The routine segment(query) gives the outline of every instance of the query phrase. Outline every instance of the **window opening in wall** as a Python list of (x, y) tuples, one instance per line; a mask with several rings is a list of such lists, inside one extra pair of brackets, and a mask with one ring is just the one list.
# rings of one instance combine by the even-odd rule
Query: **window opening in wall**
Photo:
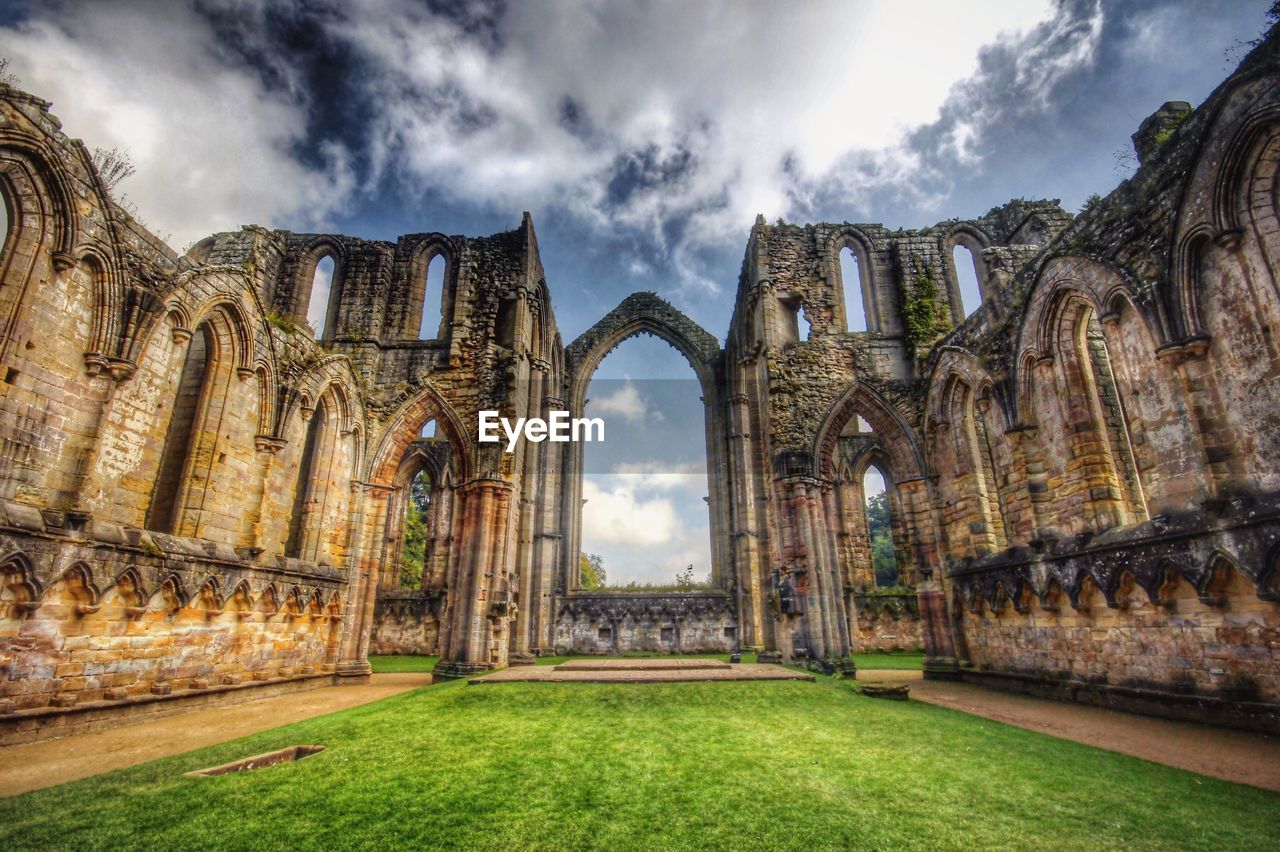
[(336, 263), (332, 255), (327, 254), (317, 262), (313, 276), (310, 298), (306, 314), (306, 318), (317, 340), (323, 338), (328, 331), (329, 311)]
[(518, 300), (510, 298), (501, 300), (495, 323), (495, 336), (498, 344), (507, 348), (514, 348)]
[(436, 423), (435, 419), (429, 419), (422, 427), (420, 431), (419, 437), (423, 439), (430, 439), (436, 437)]
[(964, 245), (957, 243), (952, 250), (952, 260), (956, 275), (964, 316), (969, 316), (981, 306), (983, 301), (979, 280), (977, 261), (971, 249)]
[(174, 532), (180, 516), (179, 501), (188, 461), (195, 439), (194, 428), (206, 380), (209, 355), (213, 348), (207, 324), (203, 323), (194, 331), (188, 344), (170, 418), (151, 501), (146, 518), (146, 527), (151, 530), (170, 533)]
[(425, 469), (418, 472), (411, 481), (405, 503), (405, 516), (401, 558), (400, 582), (401, 588), (420, 588), (423, 584), (430, 533), (432, 481)]
[(782, 309), (783, 323), (783, 343), (800, 341), (799, 324), (800, 305), (798, 301), (784, 301), (780, 303)]
[(861, 332), (868, 331), (870, 326), (864, 302), (864, 293), (861, 268), (857, 256), (849, 246), (840, 251), (839, 262), (844, 299), (847, 329), (851, 332)]
[(447, 258), (441, 254), (437, 254), (428, 262), (419, 328), (419, 340), (431, 340), (441, 337), (442, 311), (442, 303), (448, 263)]
[(886, 477), (878, 467), (870, 465), (863, 476), (863, 494), (866, 508), (865, 512), (871, 549), (872, 565), (877, 587), (890, 587), (900, 585), (900, 580), (892, 534), (892, 521)]

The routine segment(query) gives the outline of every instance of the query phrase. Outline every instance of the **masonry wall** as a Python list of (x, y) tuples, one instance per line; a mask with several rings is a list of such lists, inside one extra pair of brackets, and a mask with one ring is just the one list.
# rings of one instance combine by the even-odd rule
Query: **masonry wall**
[(617, 654), (632, 651), (667, 653), (728, 653), (738, 650), (737, 620), (730, 607), (730, 598), (722, 592), (702, 592), (659, 594), (641, 594), (581, 592), (563, 598), (556, 621), (554, 647), (556, 654)]

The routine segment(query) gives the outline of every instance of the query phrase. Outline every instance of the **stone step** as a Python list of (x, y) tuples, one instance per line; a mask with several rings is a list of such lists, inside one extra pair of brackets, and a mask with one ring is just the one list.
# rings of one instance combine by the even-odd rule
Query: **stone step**
[(712, 659), (603, 659), (599, 660), (573, 660), (554, 667), (557, 671), (681, 671), (731, 668), (728, 663)]

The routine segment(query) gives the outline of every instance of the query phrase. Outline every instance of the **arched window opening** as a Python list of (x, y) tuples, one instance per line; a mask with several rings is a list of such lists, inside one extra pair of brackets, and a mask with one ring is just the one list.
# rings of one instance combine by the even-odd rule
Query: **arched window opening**
[[(706, 408), (702, 401), (702, 388), (688, 361), (662, 339), (647, 337), (630, 337), (604, 358), (588, 384), (584, 417), (601, 418), (607, 423), (606, 441), (582, 442), (581, 535), (574, 561), (577, 587), (652, 589), (709, 587), (713, 583), (708, 473)], [(675, 644), (662, 644), (662, 635), (654, 635), (654, 642), (674, 651)]]
[(866, 307), (868, 293), (864, 280), (864, 272), (852, 247), (847, 246), (840, 251), (839, 263), (844, 299), (847, 330), (851, 332), (862, 332), (873, 330)]
[(978, 255), (967, 245), (957, 242), (952, 249), (952, 259), (963, 315), (967, 317), (977, 310), (983, 303), (982, 280), (982, 272)]
[(307, 321), (313, 331), (316, 339), (322, 339), (331, 335), (330, 324), (335, 317), (330, 317), (336, 267), (336, 262), (332, 254), (325, 254), (317, 263), (313, 274), (311, 291), (306, 314)]
[(147, 529), (168, 533), (176, 533), (180, 520), (182, 491), (195, 438), (195, 427), (208, 378), (209, 359), (214, 347), (210, 326), (205, 321), (194, 331), (188, 345), (175, 396), (154, 487), (145, 522)]
[(428, 261), (425, 279), (424, 291), (418, 336), (420, 340), (432, 340), (442, 337), (442, 309), (448, 261), (444, 254), (437, 254)]
[(424, 468), (418, 472), (410, 482), (405, 501), (405, 513), (400, 565), (400, 587), (412, 589), (422, 587), (430, 537), (431, 502), (433, 486), (430, 475)]
[(865, 471), (862, 484), (868, 537), (870, 544), (872, 566), (876, 587), (891, 587), (900, 585), (901, 581), (892, 534), (892, 521), (887, 478), (877, 466), (871, 465)]
[(420, 439), (431, 439), (435, 438), (437, 429), (436, 425), (436, 421), (434, 418), (427, 421), (422, 425), (419, 435)]

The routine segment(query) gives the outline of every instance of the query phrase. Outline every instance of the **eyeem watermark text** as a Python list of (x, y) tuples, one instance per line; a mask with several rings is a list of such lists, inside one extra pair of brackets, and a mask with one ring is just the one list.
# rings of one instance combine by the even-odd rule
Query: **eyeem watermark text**
[(549, 412), (549, 419), (535, 418), (517, 418), (514, 427), (508, 418), (498, 416), (500, 412), (482, 409), (479, 413), (479, 428), (478, 441), (483, 442), (499, 442), (502, 438), (498, 432), (499, 426), (507, 439), (506, 453), (512, 453), (521, 434), (526, 440), (537, 443), (547, 440), (557, 442), (604, 441), (604, 422), (602, 418), (571, 418), (569, 411), (557, 410)]

